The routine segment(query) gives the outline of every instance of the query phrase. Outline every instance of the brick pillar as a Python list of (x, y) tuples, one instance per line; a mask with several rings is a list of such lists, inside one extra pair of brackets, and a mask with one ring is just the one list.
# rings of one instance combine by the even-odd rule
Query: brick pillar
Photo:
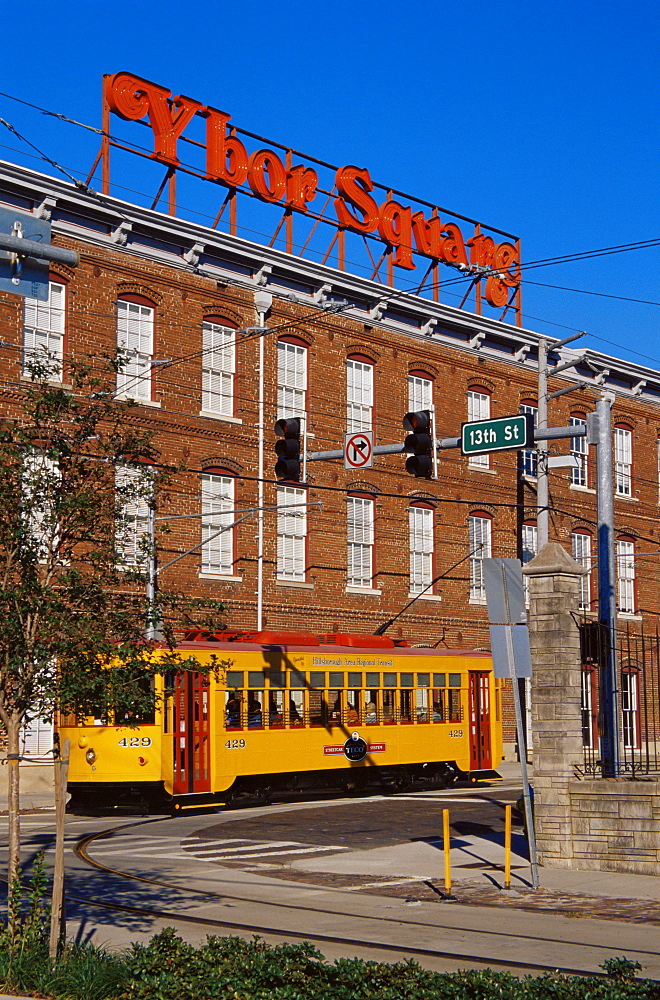
[(533, 734), (535, 821), (539, 862), (547, 867), (572, 868), (573, 846), (569, 784), (583, 758), (581, 723), (581, 660), (577, 613), (579, 605), (579, 581), (585, 570), (557, 543), (549, 543), (522, 569), (529, 581), (530, 597), (529, 627), (533, 670), (531, 705)]

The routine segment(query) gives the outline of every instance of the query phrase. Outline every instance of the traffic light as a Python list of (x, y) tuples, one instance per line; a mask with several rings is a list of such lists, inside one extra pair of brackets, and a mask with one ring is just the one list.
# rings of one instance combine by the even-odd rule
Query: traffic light
[(403, 428), (409, 432), (405, 439), (405, 450), (413, 453), (406, 461), (406, 471), (418, 478), (432, 478), (434, 467), (433, 453), (434, 449), (433, 429), (430, 410), (407, 412), (403, 419)]
[(275, 445), (275, 451), (278, 459), (275, 465), (275, 476), (279, 479), (295, 480), (299, 481), (301, 477), (301, 451), (300, 446), (301, 422), (299, 418), (286, 417), (277, 421), (274, 428), (275, 432), (280, 438)]

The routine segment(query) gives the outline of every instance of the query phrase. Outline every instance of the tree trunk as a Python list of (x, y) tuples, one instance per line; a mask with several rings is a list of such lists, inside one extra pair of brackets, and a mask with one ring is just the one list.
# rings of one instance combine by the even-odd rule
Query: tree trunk
[[(7, 757), (8, 779), (8, 875), (9, 893), (11, 899), (11, 887), (15, 878), (20, 875), (20, 780), (19, 761), (20, 739), (20, 724), (18, 720), (10, 718), (7, 725), (8, 752)], [(14, 921), (16, 916), (11, 905), (8, 909), (8, 918), (10, 934), (13, 940), (15, 930)]]

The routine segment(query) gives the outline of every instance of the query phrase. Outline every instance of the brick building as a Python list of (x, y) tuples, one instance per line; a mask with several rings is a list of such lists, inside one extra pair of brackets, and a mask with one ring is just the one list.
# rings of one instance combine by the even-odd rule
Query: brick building
[[(485, 556), (530, 558), (536, 547), (535, 453), (507, 451), (468, 459), (457, 448), (440, 452), (438, 480), (416, 479), (406, 472), (404, 454), (376, 455), (372, 469), (344, 470), (342, 461), (308, 461), (306, 483), (276, 482), (273, 424), (283, 415), (306, 414), (309, 452), (340, 449), (346, 432), (373, 428), (375, 445), (403, 442), (402, 418), (407, 411), (435, 405), (437, 438), (457, 436), (463, 421), (536, 409), (538, 333), (412, 294), (391, 294), (382, 284), (263, 245), (109, 197), (100, 198), (60, 180), (6, 163), (0, 165), (0, 204), (51, 220), (54, 243), (79, 252), (78, 268), (52, 267), (49, 307), (0, 292), (2, 386), (8, 400), (20, 389), (23, 350), (45, 343), (65, 360), (71, 354), (103, 354), (127, 344), (132, 360), (118, 383), (118, 393), (137, 399), (139, 420), (154, 432), (164, 460), (186, 464), (165, 493), (157, 497), (157, 517), (171, 517), (170, 532), (159, 541), (160, 566), (193, 549), (162, 572), (163, 586), (226, 601), (230, 627), (371, 633), (393, 618), (389, 633), (409, 641), (452, 648), (488, 648), (489, 642), (480, 560)], [(660, 607), (657, 575), (660, 415), (660, 373), (587, 349), (585, 362), (549, 380), (551, 392), (579, 379), (585, 387), (551, 401), (548, 423), (556, 427), (584, 421), (602, 392), (611, 393), (615, 452), (615, 505), (619, 619), (655, 623)], [(551, 443), (551, 453), (576, 455), (577, 467), (550, 472), (550, 535), (590, 569), (596, 557), (596, 502), (593, 459), (582, 437)], [(586, 613), (595, 610), (597, 579), (592, 571), (583, 579), (582, 602)], [(572, 347), (550, 356), (553, 366), (576, 354)]]

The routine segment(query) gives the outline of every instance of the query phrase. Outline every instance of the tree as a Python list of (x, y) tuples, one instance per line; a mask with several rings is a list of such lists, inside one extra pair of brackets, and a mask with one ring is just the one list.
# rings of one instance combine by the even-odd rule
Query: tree
[[(175, 626), (188, 622), (205, 625), (212, 618), (215, 627), (224, 608), (219, 602), (197, 602), (159, 591), (151, 602), (145, 595), (145, 577), (151, 544), (143, 518), (158, 488), (174, 470), (162, 468), (152, 436), (141, 429), (133, 402), (115, 399), (116, 373), (122, 360), (70, 361), (66, 371), (67, 387), (48, 381), (53, 369), (46, 355), (24, 361), (32, 380), (8, 398), (11, 409), (0, 421), (0, 718), (7, 740), (9, 835), (8, 879), (18, 876), (20, 859), (20, 807), (19, 768), (21, 731), (32, 719), (52, 717), (55, 711), (112, 718), (115, 713), (140, 715), (154, 708), (153, 685), (146, 682), (156, 672), (200, 667), (195, 661), (182, 660), (176, 651)], [(157, 663), (152, 655), (153, 644), (145, 641), (145, 628), (156, 623), (165, 648)]]

